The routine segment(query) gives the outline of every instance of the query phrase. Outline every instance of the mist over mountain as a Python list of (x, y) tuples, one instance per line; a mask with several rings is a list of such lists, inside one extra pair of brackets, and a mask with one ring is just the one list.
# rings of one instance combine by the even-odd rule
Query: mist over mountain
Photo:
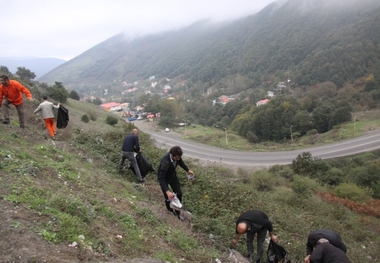
[(17, 67), (24, 67), (30, 70), (36, 74), (36, 78), (40, 77), (60, 65), (67, 61), (61, 59), (55, 58), (45, 58), (23, 57), (0, 57), (0, 65), (8, 68), (10, 72), (14, 73), (17, 71)]
[(368, 74), (380, 62), (380, 2), (375, 0), (324, 1), (302, 0), (290, 0), (272, 3), (256, 14), (228, 23), (214, 24), (208, 21), (199, 21), (184, 29), (129, 40), (122, 33), (110, 38), (44, 75), (38, 80), (50, 83), (60, 81), (70, 89), (90, 90), (97, 86), (109, 87), (124, 81), (130, 82), (145, 79), (153, 75), (157, 78), (166, 78), (177, 79), (205, 87), (226, 88), (228, 94), (228, 80), (240, 78), (240, 84), (234, 88), (234, 92), (254, 87), (266, 79), (283, 80), (290, 77), (296, 85), (313, 85), (319, 82), (330, 81), (339, 86)]

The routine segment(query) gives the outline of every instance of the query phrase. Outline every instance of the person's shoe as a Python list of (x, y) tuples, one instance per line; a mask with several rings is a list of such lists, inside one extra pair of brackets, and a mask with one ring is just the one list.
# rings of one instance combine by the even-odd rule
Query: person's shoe
[(139, 184), (145, 184), (143, 183), (145, 182), (143, 178), (142, 180), (138, 180)]
[(8, 118), (6, 118), (3, 122), (3, 124), (9, 124), (10, 123), (10, 119)]
[(20, 125), (20, 128), (25, 129), (25, 125)]

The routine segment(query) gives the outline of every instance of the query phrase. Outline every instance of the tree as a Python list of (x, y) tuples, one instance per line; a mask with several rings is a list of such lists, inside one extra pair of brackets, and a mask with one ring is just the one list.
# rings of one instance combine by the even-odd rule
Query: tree
[(329, 122), (329, 129), (330, 129), (335, 126), (352, 120), (352, 115), (349, 108), (347, 107), (341, 107), (336, 110), (333, 115)]
[(62, 84), (62, 82), (55, 82), (55, 83), (50, 89), (50, 97), (55, 100), (61, 103), (65, 103), (66, 102), (69, 95), (68, 92)]
[(300, 110), (302, 111), (297, 112), (292, 121), (293, 125), (294, 123), (294, 128), (293, 130), (300, 133), (301, 136), (306, 134), (309, 130), (313, 129), (313, 123), (311, 115), (305, 110)]
[(311, 178), (318, 178), (318, 175), (321, 174), (326, 173), (327, 170), (328, 172), (328, 167), (322, 160), (317, 158), (313, 158), (310, 152), (302, 152), (304, 153), (298, 155), (296, 159), (292, 161), (291, 167), (294, 172), (295, 173), (302, 176), (307, 176)]
[(12, 74), (6, 66), (0, 66), (0, 74), (3, 75), (3, 74), (8, 76), (9, 78)]
[(77, 100), (79, 101), (80, 99), (80, 97), (78, 93), (74, 90), (70, 91), (69, 97), (72, 99)]
[(320, 134), (328, 131), (329, 129), (329, 123), (331, 118), (333, 114), (334, 106), (329, 103), (325, 103), (320, 106), (314, 109), (313, 112), (313, 120), (314, 126)]
[(375, 89), (376, 89), (376, 85), (375, 78), (373, 74), (370, 74), (365, 80), (365, 86), (364, 90), (365, 92), (369, 92)]
[(35, 73), (34, 73), (28, 69), (27, 69), (24, 67), (17, 67), (16, 75), (24, 82), (30, 84), (32, 79), (35, 79), (36, 76)]

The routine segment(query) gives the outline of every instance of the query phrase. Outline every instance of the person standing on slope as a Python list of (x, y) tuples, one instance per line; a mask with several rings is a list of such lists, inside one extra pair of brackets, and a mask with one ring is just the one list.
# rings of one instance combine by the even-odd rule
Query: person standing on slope
[(55, 139), (56, 129), (54, 121), (54, 109), (58, 109), (60, 107), (60, 103), (57, 104), (59, 105), (54, 105), (52, 102), (48, 101), (48, 97), (47, 96), (43, 96), (43, 102), (39, 104), (38, 108), (34, 111), (34, 115), (35, 114), (41, 111), (41, 114), (44, 121), (47, 129), (51, 138), (54, 140)]
[(25, 128), (25, 119), (23, 101), (22, 93), (24, 93), (27, 99), (33, 101), (32, 95), (29, 90), (16, 80), (9, 80), (8, 76), (4, 75), (0, 75), (0, 106), (3, 110), (4, 119), (3, 124), (10, 124), (9, 111), (9, 105), (12, 104), (15, 106), (18, 113), (19, 119), (20, 128)]

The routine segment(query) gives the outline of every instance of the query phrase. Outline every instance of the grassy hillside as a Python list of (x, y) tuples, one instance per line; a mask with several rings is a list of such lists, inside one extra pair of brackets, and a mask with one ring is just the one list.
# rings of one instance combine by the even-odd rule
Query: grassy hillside
[[(56, 141), (47, 140), (42, 120), (31, 113), (38, 103), (26, 102), (27, 116), (27, 129), (19, 129), (15, 110), (12, 111), (11, 125), (0, 124), (0, 196), (0, 226), (2, 238), (0, 242), (0, 258), (7, 262), (74, 262), (81, 261), (100, 262), (104, 261), (113, 262), (136, 258), (152, 258), (173, 262), (214, 262), (217, 257), (223, 262), (228, 262), (226, 251), (234, 234), (234, 220), (245, 210), (256, 208), (265, 211), (272, 221), (280, 243), (289, 251), (293, 262), (303, 262), (307, 232), (319, 228), (332, 228), (340, 233), (349, 250), (348, 254), (352, 262), (375, 262), (379, 260), (380, 215), (376, 214), (380, 204), (371, 198), (361, 202), (355, 202), (335, 197), (333, 189), (321, 186), (314, 180), (296, 177), (289, 179), (286, 175), (287, 168), (279, 168), (275, 174), (264, 171), (253, 172), (241, 170), (235, 171), (227, 167), (213, 166), (203, 166), (198, 162), (184, 158), (196, 175), (196, 180), (187, 181), (182, 170), (178, 169), (184, 193), (184, 206), (194, 215), (191, 221), (182, 222), (164, 210), (163, 198), (154, 174), (148, 175), (145, 186), (135, 184), (136, 179), (128, 170), (118, 174), (117, 167), (122, 139), (133, 127), (121, 120), (113, 127), (104, 123), (108, 113), (90, 104), (70, 100), (64, 104), (69, 110), (70, 122), (66, 129), (58, 130)], [(154, 147), (150, 137), (141, 132), (140, 140), (144, 153), (156, 168), (164, 151)], [(242, 237), (236, 250), (245, 253), (245, 243)], [(85, 123), (79, 120), (85, 114), (92, 116), (92, 121)], [(371, 211), (368, 207), (373, 207), (375, 212)]]

